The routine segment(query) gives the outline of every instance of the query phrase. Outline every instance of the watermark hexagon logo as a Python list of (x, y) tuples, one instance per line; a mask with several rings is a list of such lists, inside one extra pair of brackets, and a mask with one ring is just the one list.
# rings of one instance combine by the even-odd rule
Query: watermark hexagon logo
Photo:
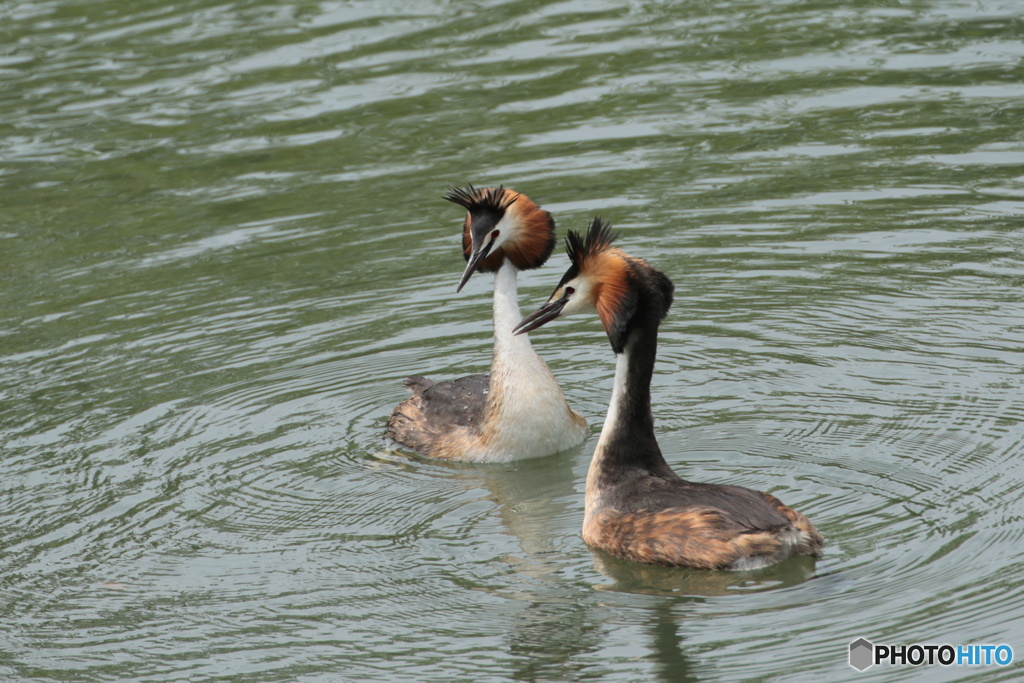
[(873, 665), (873, 651), (874, 647), (871, 642), (862, 637), (850, 643), (849, 648), (849, 664), (859, 671), (863, 671), (867, 668)]

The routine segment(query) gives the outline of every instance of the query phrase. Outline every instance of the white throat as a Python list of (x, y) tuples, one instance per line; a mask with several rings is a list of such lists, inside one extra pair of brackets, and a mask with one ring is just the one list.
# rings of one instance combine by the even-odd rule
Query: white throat
[(513, 335), (512, 331), (522, 318), (518, 303), (518, 290), (517, 283), (518, 269), (507, 259), (495, 274), (493, 309), (494, 336), (495, 340), (494, 358), (496, 362), (499, 355), (504, 356), (509, 355), (539, 358), (534, 351), (527, 335)]
[(607, 413), (598, 442), (595, 448), (588, 471), (585, 490), (585, 518), (589, 519), (600, 507), (600, 491), (598, 485), (598, 481), (605, 459), (607, 445), (616, 431), (622, 427), (619, 423), (620, 404), (625, 399), (629, 361), (629, 357), (633, 347), (632, 338), (626, 343), (623, 353), (616, 355), (616, 368), (612, 392)]
[(622, 353), (616, 356), (616, 367), (612, 392), (607, 414), (595, 452), (595, 457), (602, 451), (602, 447), (615, 431), (619, 428), (618, 419), (620, 404), (624, 399), (626, 390), (626, 384), (631, 346), (628, 342)]

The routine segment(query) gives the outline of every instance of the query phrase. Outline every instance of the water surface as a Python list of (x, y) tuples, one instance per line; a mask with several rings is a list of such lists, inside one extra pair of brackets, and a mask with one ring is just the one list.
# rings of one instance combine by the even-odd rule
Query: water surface
[[(0, 5), (0, 503), (0, 678), (31, 681), (638, 680), (1013, 680), (1021, 669), (878, 667), (860, 675), (846, 664), (847, 644), (861, 635), (879, 643), (1007, 643), (1024, 657), (1024, 460), (1022, 251), (1024, 206), (1024, 24), (1010, 1), (772, 2), (196, 2), (28, 1)], [(668, 461), (686, 477), (765, 489), (810, 516), (829, 541), (824, 558), (744, 575), (629, 566), (589, 552), (579, 537), (585, 472), (606, 407), (615, 362), (595, 319), (562, 319), (531, 335), (594, 433), (579, 450), (508, 466), (460, 466), (416, 459), (384, 441), (384, 423), (409, 373), (445, 378), (486, 370), (490, 357), (490, 281), (478, 276), (458, 296), (460, 212), (439, 197), (462, 183), (513, 185), (553, 212), (563, 233), (601, 215), (622, 231), (621, 246), (661, 267), (676, 283), (676, 301), (663, 327), (653, 391), (659, 439)], [(520, 279), (524, 311), (540, 304), (567, 265), (562, 254)]]

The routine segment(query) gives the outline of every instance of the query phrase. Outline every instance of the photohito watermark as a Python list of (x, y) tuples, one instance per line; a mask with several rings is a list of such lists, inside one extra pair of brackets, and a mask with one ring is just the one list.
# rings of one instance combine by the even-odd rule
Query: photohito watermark
[(876, 664), (887, 663), (893, 665), (990, 666), (1008, 666), (1013, 660), (1013, 649), (1007, 644), (937, 645), (930, 644), (892, 645), (882, 645), (874, 644), (864, 638), (859, 638), (849, 644), (849, 665), (861, 672)]

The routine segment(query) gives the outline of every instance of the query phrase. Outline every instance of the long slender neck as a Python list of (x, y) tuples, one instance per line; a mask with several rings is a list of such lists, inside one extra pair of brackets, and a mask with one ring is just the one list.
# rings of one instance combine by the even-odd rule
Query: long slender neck
[(619, 480), (623, 478), (623, 470), (632, 470), (641, 475), (650, 472), (665, 476), (674, 476), (662, 455), (655, 436), (650, 394), (650, 387), (656, 354), (658, 319), (639, 314), (628, 337), (624, 350), (617, 358), (614, 386), (607, 416), (594, 455), (588, 479), (588, 489), (591, 484), (590, 478), (607, 474)]
[(523, 354), (530, 356), (536, 355), (527, 335), (513, 335), (512, 331), (522, 318), (518, 303), (517, 275), (519, 271), (507, 258), (495, 275), (495, 282), (493, 308), (494, 337), (495, 341), (493, 365), (499, 358)]

